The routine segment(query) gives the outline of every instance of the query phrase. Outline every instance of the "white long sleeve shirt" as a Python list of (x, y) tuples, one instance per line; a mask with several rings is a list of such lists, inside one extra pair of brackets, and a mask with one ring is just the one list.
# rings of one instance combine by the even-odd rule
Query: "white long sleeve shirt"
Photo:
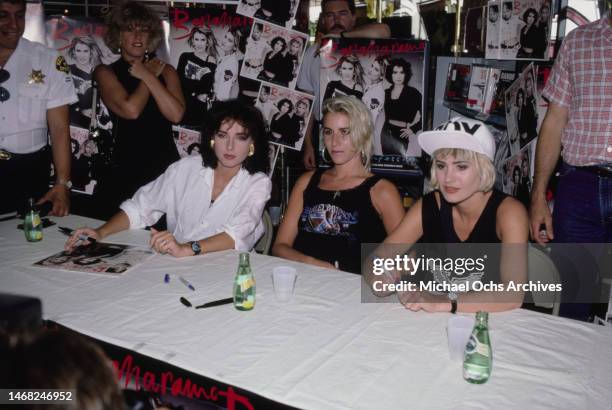
[(130, 223), (130, 229), (138, 229), (153, 225), (165, 212), (169, 229), (179, 243), (201, 240), (222, 232), (227, 233), (234, 241), (236, 250), (250, 251), (264, 232), (262, 217), (265, 204), (270, 197), (271, 183), (269, 177), (262, 173), (250, 174), (243, 168), (235, 175), (212, 205), (211, 198), (214, 180), (214, 169), (202, 166), (202, 157), (195, 156), (182, 159), (169, 166), (167, 170), (155, 180), (140, 188), (132, 198), (123, 202), (121, 208), (128, 216)]

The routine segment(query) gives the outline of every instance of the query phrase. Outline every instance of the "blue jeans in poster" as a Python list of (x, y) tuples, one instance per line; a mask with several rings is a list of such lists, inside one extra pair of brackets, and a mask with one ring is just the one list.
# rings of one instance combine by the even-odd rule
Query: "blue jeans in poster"
[[(553, 216), (554, 243), (579, 243), (600, 244), (612, 242), (612, 177), (592, 172), (563, 163), (561, 167), (555, 200)], [(570, 246), (557, 248), (553, 247), (552, 256), (559, 270), (563, 285), (562, 302), (560, 315), (586, 320), (591, 312), (591, 305), (588, 301), (595, 302), (597, 298), (599, 275), (599, 269), (596, 261), (601, 258), (605, 247), (589, 245), (588, 249), (580, 245)], [(580, 303), (567, 303), (574, 301)]]

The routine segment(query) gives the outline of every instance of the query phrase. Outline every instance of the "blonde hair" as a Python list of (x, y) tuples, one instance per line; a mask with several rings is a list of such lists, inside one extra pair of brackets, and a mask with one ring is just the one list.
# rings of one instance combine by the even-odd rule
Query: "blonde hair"
[(349, 118), (351, 139), (356, 149), (361, 153), (364, 158), (364, 166), (369, 172), (372, 152), (372, 144), (373, 126), (370, 112), (362, 101), (353, 96), (341, 96), (339, 97), (331, 98), (324, 101), (322, 110), (323, 116), (329, 113), (340, 113), (345, 115)]
[(433, 158), (431, 169), (431, 184), (434, 189), (439, 189), (439, 182), (437, 179), (435, 171), (436, 161), (437, 158), (443, 158), (448, 156), (452, 156), (458, 160), (472, 162), (475, 166), (477, 171), (480, 176), (480, 183), (479, 190), (483, 192), (488, 192), (493, 188), (496, 176), (496, 172), (492, 162), (488, 157), (482, 154), (469, 150), (457, 148), (442, 148), (433, 152), (432, 158)]
[(156, 50), (162, 38), (163, 34), (161, 22), (158, 16), (153, 11), (143, 4), (135, 1), (126, 1), (112, 9), (106, 18), (108, 29), (104, 38), (106, 45), (114, 52), (118, 52), (120, 48), (120, 35), (122, 31), (126, 31), (130, 25), (136, 24), (149, 29), (148, 45), (148, 49), (152, 52)]

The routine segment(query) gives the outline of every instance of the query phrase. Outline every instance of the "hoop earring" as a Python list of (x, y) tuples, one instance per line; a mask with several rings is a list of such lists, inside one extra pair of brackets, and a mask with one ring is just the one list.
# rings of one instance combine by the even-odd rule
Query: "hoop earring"
[(211, 139), (210, 142), (210, 148), (213, 149), (214, 149), (215, 142), (214, 139)]
[(254, 155), (255, 151), (255, 149), (254, 144), (250, 144), (249, 148), (248, 157), (250, 157)]
[(329, 159), (327, 158), (326, 157), (326, 153), (328, 153), (326, 147), (324, 147), (321, 156), (323, 161), (327, 164), (332, 163), (332, 159), (330, 155)]

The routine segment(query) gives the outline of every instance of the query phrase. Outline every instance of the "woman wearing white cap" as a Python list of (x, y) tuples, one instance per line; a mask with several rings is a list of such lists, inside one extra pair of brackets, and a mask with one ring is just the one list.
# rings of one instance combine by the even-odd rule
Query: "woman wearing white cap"
[[(432, 156), (431, 181), (435, 190), (422, 198), (409, 210), (398, 227), (385, 239), (384, 244), (413, 244), (418, 241), (425, 244), (471, 243), (501, 243), (503, 247), (497, 247), (499, 262), (491, 255), (484, 256), (485, 269), (472, 269), (457, 275), (457, 269), (433, 269), (426, 271), (436, 283), (465, 284), (465, 290), (479, 290), (472, 283), (498, 277), (497, 283), (504, 285), (504, 292), (498, 287), (488, 292), (468, 292), (457, 295), (455, 291), (433, 294), (422, 290), (420, 286), (413, 292), (402, 292), (397, 295), (406, 308), (416, 311), (445, 312), (501, 311), (521, 307), (523, 292), (508, 292), (508, 282), (523, 283), (526, 277), (526, 246), (528, 235), (528, 222), (526, 210), (520, 202), (494, 189), (495, 173), (493, 162), (495, 151), (495, 141), (487, 127), (480, 121), (459, 117), (455, 117), (435, 130), (421, 133), (418, 138), (421, 148)], [(460, 256), (468, 245), (462, 245), (454, 249)], [(394, 273), (386, 281), (397, 281), (400, 274)], [(447, 250), (454, 248), (445, 244)], [(369, 279), (380, 280), (379, 276)]]

